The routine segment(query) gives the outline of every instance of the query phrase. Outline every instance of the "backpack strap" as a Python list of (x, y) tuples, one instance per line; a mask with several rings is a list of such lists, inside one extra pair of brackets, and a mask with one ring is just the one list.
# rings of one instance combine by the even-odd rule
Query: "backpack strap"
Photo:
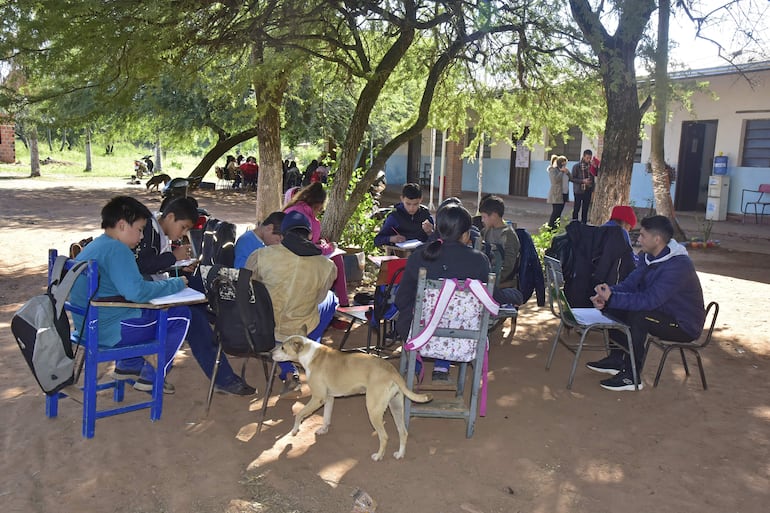
[[(64, 306), (64, 304), (67, 299), (76, 280), (81, 273), (86, 270), (88, 263), (86, 260), (75, 264), (65, 275), (63, 279), (53, 278), (49, 291), (53, 294), (57, 318), (61, 316)], [(53, 272), (54, 277), (59, 276), (63, 268), (63, 264), (67, 261), (67, 256), (58, 256), (55, 262)], [(59, 266), (60, 259), (63, 259), (62, 265)]]
[(256, 352), (256, 346), (252, 336), (252, 331), (249, 324), (254, 323), (249, 311), (250, 299), (252, 294), (250, 282), (252, 273), (250, 269), (242, 268), (239, 271), (238, 278), (236, 282), (236, 304), (244, 330), (246, 339), (254, 352)]

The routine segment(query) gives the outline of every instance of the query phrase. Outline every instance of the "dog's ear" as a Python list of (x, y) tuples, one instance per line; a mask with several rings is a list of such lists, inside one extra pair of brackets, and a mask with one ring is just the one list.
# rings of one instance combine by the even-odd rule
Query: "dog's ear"
[(288, 342), (295, 353), (299, 354), (302, 349), (304, 345), (304, 341), (302, 337), (298, 336), (292, 336), (284, 343)]

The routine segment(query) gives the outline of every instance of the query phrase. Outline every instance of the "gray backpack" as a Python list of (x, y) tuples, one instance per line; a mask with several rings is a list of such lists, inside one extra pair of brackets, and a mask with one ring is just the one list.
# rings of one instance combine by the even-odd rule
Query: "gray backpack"
[(70, 335), (70, 325), (64, 306), (76, 279), (87, 267), (88, 262), (79, 262), (68, 271), (63, 270), (67, 256), (58, 256), (53, 266), (51, 283), (46, 293), (32, 298), (23, 305), (14, 315), (11, 322), (11, 329), (25, 359), (42, 390), (47, 394), (53, 395), (63, 388), (74, 383), (75, 356)]

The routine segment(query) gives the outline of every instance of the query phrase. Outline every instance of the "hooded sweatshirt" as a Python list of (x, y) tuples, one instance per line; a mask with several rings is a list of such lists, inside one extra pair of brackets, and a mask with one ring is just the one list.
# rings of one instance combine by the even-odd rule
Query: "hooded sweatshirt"
[(659, 311), (675, 319), (683, 331), (695, 339), (700, 336), (703, 327), (705, 316), (703, 295), (701, 285), (693, 264), (684, 246), (672, 239), (659, 255), (653, 256), (645, 254), (637, 268), (624, 280), (618, 284), (610, 287), (612, 293), (608, 304), (609, 308), (632, 311)]

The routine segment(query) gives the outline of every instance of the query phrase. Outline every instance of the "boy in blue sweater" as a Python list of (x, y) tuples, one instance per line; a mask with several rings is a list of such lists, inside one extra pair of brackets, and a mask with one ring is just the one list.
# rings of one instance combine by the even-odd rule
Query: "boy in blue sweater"
[[(97, 297), (121, 296), (131, 302), (146, 303), (152, 299), (181, 291), (187, 284), (186, 278), (181, 277), (160, 281), (147, 281), (140, 274), (133, 249), (141, 242), (144, 227), (152, 216), (147, 207), (132, 197), (119, 196), (110, 200), (101, 211), (103, 234), (85, 247), (75, 259), (79, 261), (95, 260), (99, 268), (99, 283)], [(100, 345), (109, 347), (138, 345), (154, 339), (159, 310), (114, 307), (102, 309), (99, 314), (98, 333)], [(167, 364), (162, 372), (166, 373), (170, 367), (174, 356), (184, 340), (190, 324), (190, 309), (185, 306), (169, 308), (166, 347)], [(113, 373), (116, 379), (135, 379), (134, 389), (144, 391), (152, 391), (155, 369), (141, 357), (117, 361)], [(73, 301), (82, 304), (88, 303), (86, 277), (80, 276), (73, 287), (71, 295)], [(173, 393), (173, 386), (167, 383), (164, 387), (164, 393)], [(76, 325), (82, 324), (82, 317), (72, 315)]]
[(387, 216), (383, 225), (375, 238), (375, 245), (379, 247), (388, 244), (394, 244), (414, 239), (426, 242), (434, 230), (434, 221), (427, 207), (421, 205), (422, 197), (422, 192), (418, 184), (408, 183), (402, 188), (401, 202), (395, 205), (393, 211)]

